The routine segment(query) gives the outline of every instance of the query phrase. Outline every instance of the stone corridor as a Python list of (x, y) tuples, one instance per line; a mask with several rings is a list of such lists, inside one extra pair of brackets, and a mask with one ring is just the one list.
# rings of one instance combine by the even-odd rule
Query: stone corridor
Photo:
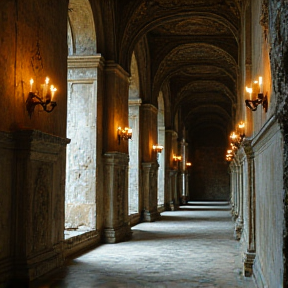
[(241, 272), (241, 256), (239, 244), (233, 237), (234, 224), (231, 220), (230, 207), (226, 202), (189, 202), (188, 206), (182, 206), (180, 211), (162, 212), (160, 221), (149, 223), (142, 223), (132, 228), (133, 234), (131, 241), (114, 244), (104, 244), (80, 257), (70, 261), (66, 267), (62, 269), (60, 273), (45, 279), (41, 278), (40, 282), (32, 284), (32, 288), (90, 288), (95, 287), (112, 288), (127, 287), (131, 288), (146, 287), (164, 288), (169, 287), (234, 288), (250, 288), (255, 287), (252, 279), (242, 277)]

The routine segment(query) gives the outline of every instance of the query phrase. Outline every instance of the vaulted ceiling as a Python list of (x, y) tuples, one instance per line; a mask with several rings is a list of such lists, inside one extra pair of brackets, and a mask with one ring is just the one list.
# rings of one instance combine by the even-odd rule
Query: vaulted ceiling
[(240, 14), (242, 1), (238, 0), (149, 0), (127, 0), (120, 3), (118, 8), (122, 17), (118, 28), (121, 45), (120, 51), (129, 51), (120, 58), (123, 63), (130, 62), (128, 58), (139, 41), (145, 36), (149, 51), (151, 66), (151, 94), (157, 95), (164, 85), (168, 85), (170, 92), (171, 114), (173, 118), (178, 113), (180, 120), (190, 135), (212, 128), (217, 130), (223, 135), (227, 136), (231, 128), (235, 114), (238, 71), (238, 50), (240, 30)]

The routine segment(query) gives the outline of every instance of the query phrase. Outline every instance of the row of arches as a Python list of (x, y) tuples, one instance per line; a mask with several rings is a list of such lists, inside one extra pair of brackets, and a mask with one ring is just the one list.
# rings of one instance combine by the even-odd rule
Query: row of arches
[[(97, 161), (97, 145), (99, 141), (97, 131), (102, 128), (97, 126), (97, 90), (98, 80), (97, 69), (100, 56), (96, 49), (96, 36), (92, 10), (88, 0), (79, 1), (75, 0), (69, 3), (67, 42), (68, 50), (68, 65), (67, 132), (67, 136), (72, 142), (67, 146), (66, 163), (65, 208), (65, 231), (66, 239), (76, 234), (69, 231), (77, 230), (77, 234), (96, 229), (96, 198), (96, 182), (100, 180), (96, 179)], [(129, 125), (133, 131), (133, 138), (129, 142), (128, 199), (128, 214), (139, 213), (140, 167), (141, 163), (140, 154), (140, 108), (141, 104), (139, 71), (134, 51), (131, 58), (129, 94)], [(164, 155), (158, 155), (159, 170), (158, 177), (158, 207), (164, 207), (164, 199), (165, 159)], [(158, 98), (158, 142), (164, 146), (165, 143), (164, 101), (162, 91)]]

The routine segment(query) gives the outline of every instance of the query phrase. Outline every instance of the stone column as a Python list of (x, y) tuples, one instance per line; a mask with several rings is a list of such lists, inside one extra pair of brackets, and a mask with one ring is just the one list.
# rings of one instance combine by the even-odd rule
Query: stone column
[(248, 172), (247, 170), (248, 177), (248, 183), (247, 196), (248, 212), (247, 231), (248, 233), (247, 238), (248, 242), (246, 251), (244, 252), (243, 259), (244, 264), (243, 265), (243, 273), (245, 277), (251, 277), (253, 274), (253, 268), (254, 260), (256, 256), (255, 221), (255, 193), (254, 158), (254, 153), (253, 149), (251, 145), (252, 140), (244, 140), (243, 145), (247, 159)]
[(156, 162), (144, 162), (146, 163), (142, 163), (142, 188), (144, 200), (144, 202), (143, 221), (147, 222), (151, 222), (156, 220), (160, 217), (160, 213), (158, 212), (157, 205), (157, 185), (158, 167), (158, 163)]
[(104, 183), (104, 206), (105, 216), (104, 233), (103, 238), (105, 243), (115, 243), (120, 241), (129, 239), (131, 236), (131, 232), (128, 215), (128, 167), (129, 156), (127, 154), (118, 152), (111, 152), (109, 153), (105, 153), (104, 158), (104, 176), (105, 174)]
[(130, 227), (128, 219), (128, 148), (128, 140), (118, 138), (118, 127), (124, 128), (128, 126), (128, 102), (129, 80), (128, 74), (117, 64), (112, 61), (107, 61), (105, 68), (105, 87), (103, 125), (103, 147), (104, 153), (103, 157), (104, 163), (104, 187), (103, 191), (104, 199), (103, 210), (105, 214), (103, 229), (104, 230), (103, 237), (104, 242), (109, 243), (114, 243), (128, 239), (131, 235)]
[(165, 185), (165, 206), (166, 210), (174, 210), (178, 209), (179, 205), (179, 200), (176, 195), (177, 191), (177, 167), (174, 166), (175, 164), (173, 160), (173, 154), (176, 154), (176, 150), (177, 144), (177, 133), (173, 130), (168, 130), (168, 128), (165, 132), (165, 164), (166, 168)]
[[(14, 155), (14, 165), (7, 171), (7, 175), (14, 184), (10, 187), (13, 195), (11, 216), (10, 223), (13, 224), (9, 241), (13, 252), (13, 261), (11, 264), (14, 272), (12, 279), (19, 282), (20, 287), (25, 287), (26, 283), (62, 266), (64, 262), (63, 252), (64, 228), (64, 206), (65, 184), (65, 168), (66, 146), (70, 140), (48, 134), (35, 130), (22, 130), (11, 133), (11, 139), (14, 143), (13, 151)], [(4, 200), (0, 199), (0, 204)]]
[(142, 186), (143, 208), (143, 216), (142, 214), (143, 221), (154, 221), (158, 219), (160, 215), (157, 208), (158, 201), (157, 200), (157, 192), (158, 170), (157, 153), (154, 153), (153, 148), (152, 150), (153, 144), (157, 143), (158, 137), (157, 120), (158, 112), (156, 107), (150, 104), (141, 104), (141, 131), (140, 135), (141, 141), (142, 167)]
[(182, 159), (180, 163), (180, 168), (179, 183), (181, 204), (184, 205), (187, 203), (188, 199), (188, 192), (186, 189), (186, 185), (187, 179), (186, 181), (187, 176), (186, 163), (186, 156), (187, 158), (186, 152), (186, 148), (188, 144), (186, 143), (184, 137), (181, 141), (180, 146), (181, 144), (181, 157)]
[(238, 185), (237, 189), (238, 201), (237, 199), (238, 205), (238, 217), (235, 224), (234, 236), (236, 240), (240, 240), (242, 234), (243, 228), (243, 176), (242, 172), (243, 168), (242, 163), (238, 165), (237, 170), (237, 181)]

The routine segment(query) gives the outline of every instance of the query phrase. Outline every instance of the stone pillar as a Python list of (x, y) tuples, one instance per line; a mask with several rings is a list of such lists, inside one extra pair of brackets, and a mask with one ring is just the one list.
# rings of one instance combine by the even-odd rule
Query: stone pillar
[(166, 168), (165, 185), (165, 206), (166, 210), (175, 210), (179, 208), (179, 200), (176, 196), (177, 190), (177, 168), (174, 166), (175, 164), (173, 160), (173, 154), (176, 154), (176, 150), (177, 142), (177, 133), (173, 130), (166, 130), (165, 133), (165, 164)]
[[(14, 164), (6, 173), (13, 183), (11, 187), (11, 195), (13, 195), (11, 217), (9, 220), (12, 226), (10, 242), (13, 260), (11, 264), (14, 270), (12, 277), (13, 281), (19, 283), (19, 287), (25, 287), (28, 282), (41, 276), (63, 265), (64, 261), (62, 244), (64, 239), (64, 206), (65, 184), (65, 168), (66, 146), (69, 140), (48, 134), (35, 130), (21, 130), (10, 134), (10, 139), (13, 143)], [(4, 200), (0, 199), (0, 204)]]
[(65, 216), (65, 228), (77, 228), (81, 225), (87, 226), (91, 229), (96, 229), (96, 186), (97, 170), (101, 157), (98, 159), (97, 150), (99, 151), (97, 144), (102, 142), (102, 137), (97, 138), (97, 131), (103, 127), (98, 127), (100, 116), (98, 113), (98, 108), (101, 104), (100, 98), (101, 94), (97, 84), (100, 79), (103, 65), (103, 60), (100, 56), (78, 56), (68, 57), (68, 95), (67, 104), (68, 108), (67, 121), (67, 137), (71, 138), (71, 142), (67, 149), (66, 174)]
[(160, 215), (157, 208), (158, 203), (157, 198), (158, 167), (159, 167), (157, 160), (157, 153), (154, 153), (152, 146), (158, 142), (158, 135), (157, 122), (158, 112), (156, 107), (150, 104), (141, 104), (141, 141), (142, 167), (142, 186), (143, 208), (143, 216), (142, 214), (143, 221), (154, 221), (158, 219)]
[(140, 108), (142, 100), (140, 99), (129, 99), (129, 125), (133, 132), (133, 141), (129, 141), (129, 173), (128, 171), (129, 179), (128, 183), (129, 207), (129, 214), (138, 213), (139, 211), (139, 193), (140, 189), (139, 185), (140, 157), (139, 158), (140, 153), (139, 149), (140, 123)]
[(114, 243), (129, 239), (131, 236), (131, 231), (129, 223), (128, 212), (128, 165), (129, 157), (127, 154), (118, 152), (112, 152), (104, 154), (104, 174), (105, 175), (104, 182), (104, 207), (105, 214), (103, 239), (105, 243)]
[(128, 219), (128, 162), (129, 158), (128, 153), (128, 140), (122, 139), (118, 140), (118, 127), (124, 128), (128, 126), (128, 102), (129, 80), (128, 74), (117, 64), (112, 61), (107, 61), (105, 68), (105, 87), (103, 125), (103, 147), (104, 153), (103, 157), (104, 163), (104, 187), (103, 191), (104, 199), (103, 210), (105, 214), (103, 229), (103, 239), (105, 243), (114, 243), (128, 239), (131, 235), (131, 231)]
[(244, 140), (243, 145), (246, 154), (248, 167), (247, 176), (248, 174), (248, 183), (247, 196), (248, 212), (247, 231), (248, 233), (247, 238), (248, 242), (246, 251), (244, 252), (243, 259), (243, 275), (246, 277), (251, 277), (253, 274), (253, 268), (254, 260), (256, 256), (256, 250), (255, 227), (255, 191), (254, 160), (254, 152), (251, 144), (252, 140)]
[(160, 215), (157, 208), (157, 185), (158, 167), (158, 163), (156, 162), (150, 162), (152, 163), (144, 162), (146, 163), (142, 163), (142, 188), (144, 200), (144, 202), (143, 221), (147, 222), (151, 222), (157, 220), (160, 216)]
[(237, 180), (238, 186), (237, 184), (237, 189), (238, 201), (237, 199), (238, 205), (238, 217), (235, 224), (234, 236), (236, 240), (240, 240), (242, 234), (243, 228), (243, 176), (242, 172), (243, 168), (242, 163), (237, 167)]
[(170, 172), (171, 190), (172, 199), (171, 206), (171, 210), (173, 211), (178, 210), (180, 205), (179, 201), (178, 192), (178, 184), (177, 186), (178, 181), (177, 176), (178, 178), (178, 171), (176, 170), (171, 169)]
[(188, 199), (188, 192), (186, 189), (186, 180), (187, 176), (186, 165), (186, 156), (187, 158), (186, 152), (186, 148), (188, 144), (186, 143), (184, 137), (181, 141), (180, 146), (181, 144), (181, 157), (182, 159), (180, 163), (179, 185), (180, 191), (180, 201), (182, 205), (185, 205), (187, 203)]

